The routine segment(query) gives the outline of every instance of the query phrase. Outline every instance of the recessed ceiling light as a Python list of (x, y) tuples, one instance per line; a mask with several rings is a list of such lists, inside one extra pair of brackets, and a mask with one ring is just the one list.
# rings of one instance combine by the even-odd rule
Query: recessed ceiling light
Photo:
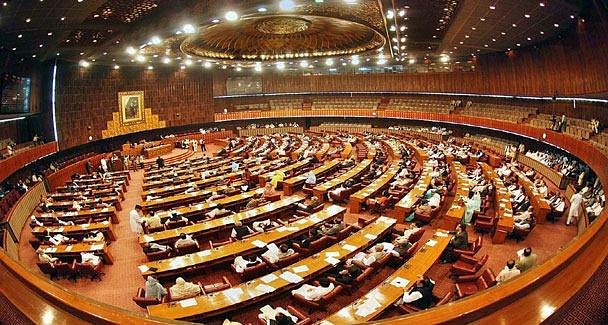
[(544, 2), (540, 2), (539, 5), (539, 6), (544, 7), (545, 5), (545, 3)]
[(543, 35), (544, 35), (544, 31), (540, 31), (540, 34)]
[(38, 55), (34, 54), (33, 53), (32, 58), (34, 58)]
[(52, 36), (53, 34), (53, 32), (48, 32), (47, 34), (48, 36)]
[(295, 4), (294, 1), (290, 0), (281, 0), (279, 3), (279, 8), (282, 10), (287, 11), (292, 10), (295, 8)]
[(334, 60), (330, 58), (329, 58), (325, 60), (325, 65), (330, 66), (332, 66), (334, 64)]
[(388, 19), (392, 19), (394, 16), (394, 12), (392, 10), (388, 10), (387, 13), (386, 18)]
[(559, 24), (556, 23), (555, 22), (554, 27), (558, 28), (556, 27), (559, 27)]
[(220, 21), (220, 19), (216, 19), (218, 18), (214, 19), (210, 22), (215, 23), (219, 23)]
[(405, 10), (400, 10), (399, 12), (399, 16), (402, 17), (405, 15)]
[(121, 67), (118, 65), (114, 65), (114, 67), (112, 67), (116, 70), (117, 70)]
[(31, 22), (31, 18), (26, 18), (25, 21), (27, 23)]
[(300, 63), (300, 67), (306, 67), (308, 66), (308, 62), (306, 60), (302, 60)]
[(65, 21), (66, 17), (61, 17), (60, 19), (61, 21)]
[(531, 16), (529, 14), (525, 14), (524, 17), (526, 18), (530, 18)]
[(490, 4), (489, 9), (494, 10), (497, 8), (493, 5), (491, 5)]
[(153, 36), (150, 41), (152, 44), (157, 45), (161, 43), (161, 41), (160, 37), (156, 36)]
[(285, 63), (283, 62), (277, 62), (276, 64), (276, 68), (279, 70), (283, 70), (285, 67)]
[(14, 47), (12, 49), (13, 51), (17, 51), (15, 50), (18, 48)]
[(99, 16), (99, 14), (94, 14), (93, 16), (94, 18), (98, 18)]
[(153, 70), (153, 65), (152, 67), (151, 65), (146, 68), (149, 70)]
[(39, 44), (39, 48), (42, 48), (43, 46), (43, 44)]
[(79, 63), (79, 64), (81, 67), (85, 67), (85, 68), (90, 66), (90, 63), (88, 61), (84, 60), (80, 60)]
[(195, 32), (195, 29), (193, 25), (191, 24), (186, 24), (182, 26), (183, 33), (184, 32), (188, 34), (191, 34)]
[(230, 21), (234, 21), (238, 19), (239, 17), (239, 16), (236, 12), (231, 10), (231, 11), (226, 12), (224, 16), (226, 20)]
[(574, 15), (570, 15), (570, 18), (573, 19), (576, 17)]
[(516, 28), (518, 26), (514, 23), (513, 22), (512, 27)]
[(207, 61), (205, 61), (204, 66), (206, 68), (210, 68), (212, 66), (211, 62)]
[(256, 10), (259, 12), (265, 12), (268, 10), (264, 7), (261, 7)]
[(192, 59), (187, 59), (183, 62), (188, 66), (191, 65), (193, 63)]
[(166, 57), (163, 57), (162, 59), (162, 63), (167, 64), (171, 62), (170, 58)]
[(532, 40), (531, 37), (527, 37), (527, 40), (530, 41)]
[(480, 18), (481, 21), (485, 21), (486, 19), (482, 17), (483, 18)]
[(400, 27), (400, 31), (405, 31), (403, 30), (407, 29), (407, 27), (403, 25)]
[(501, 32), (501, 35), (506, 35), (506, 32)]
[(23, 35), (22, 34), (18, 34), (17, 37), (18, 38), (22, 38)]

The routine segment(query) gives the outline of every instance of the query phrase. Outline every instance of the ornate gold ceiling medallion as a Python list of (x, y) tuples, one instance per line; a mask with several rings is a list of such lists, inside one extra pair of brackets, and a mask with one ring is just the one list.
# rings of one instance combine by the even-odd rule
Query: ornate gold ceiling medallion
[(199, 33), (185, 36), (179, 47), (184, 54), (211, 59), (250, 61), (259, 61), (304, 58), (360, 54), (383, 47), (385, 43), (385, 37), (370, 26), (346, 19), (325, 16), (303, 15), (298, 16), (284, 15), (243, 17), (238, 23), (231, 23), (225, 22), (202, 28)]
[(292, 34), (307, 31), (311, 22), (307, 20), (298, 17), (282, 16), (278, 16), (276, 17), (271, 17), (262, 19), (255, 25), (255, 29), (260, 32), (267, 34), (272, 34), (281, 35)]

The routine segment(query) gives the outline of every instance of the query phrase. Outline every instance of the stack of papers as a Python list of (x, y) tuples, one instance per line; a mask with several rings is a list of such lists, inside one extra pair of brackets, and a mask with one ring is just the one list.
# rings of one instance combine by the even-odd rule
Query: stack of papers
[(336, 257), (340, 256), (339, 252), (327, 252), (324, 254), (328, 257)]
[(304, 279), (298, 275), (288, 271), (286, 271), (280, 275), (281, 278), (291, 283), (299, 283), (303, 281)]
[(432, 239), (431, 239), (425, 244), (430, 247), (434, 247), (437, 243), (437, 241)]
[(92, 245), (91, 248), (91, 250), (102, 250), (104, 248), (104, 244), (95, 244), (97, 245)]
[(356, 316), (365, 317), (375, 312), (381, 305), (376, 299), (370, 296), (371, 297), (367, 297), (365, 301), (357, 306)]
[(448, 234), (440, 231), (437, 231), (436, 233), (437, 237), (448, 237)]
[(197, 304), (197, 302), (195, 298), (191, 298), (187, 299), (179, 301), (180, 306), (185, 308), (186, 307), (196, 306)]
[(333, 257), (328, 257), (324, 260), (330, 264), (334, 265), (334, 266), (340, 263), (340, 260)]
[(307, 272), (309, 269), (307, 265), (300, 265), (302, 266), (294, 267), (293, 270), (296, 274), (297, 273)]
[(244, 294), (244, 292), (242, 288), (238, 287), (236, 288), (232, 288), (222, 291), (225, 296), (229, 299), (234, 302), (237, 302), (241, 300), (240, 297), (240, 296)]
[(264, 276), (260, 279), (265, 283), (269, 283), (279, 278), (273, 273), (271, 273), (269, 274)]
[(274, 291), (277, 289), (272, 286), (265, 284), (260, 284), (254, 288), (256, 289), (256, 290), (263, 293), (269, 293)]
[(256, 240), (252, 242), (253, 245), (259, 248), (262, 248), (266, 246), (267, 244), (264, 242), (260, 240)]
[(197, 254), (202, 257), (211, 255), (211, 251), (209, 250), (204, 250), (197, 253)]
[(150, 268), (146, 265), (139, 265), (138, 268), (142, 274), (143, 273), (144, 273), (148, 271), (149, 269)]
[(357, 248), (356, 246), (348, 244), (346, 244), (342, 246), (342, 248), (351, 252), (355, 251)]
[(399, 288), (404, 288), (408, 285), (410, 281), (408, 280), (397, 276), (389, 283), (392, 285)]
[(376, 235), (372, 234), (368, 234), (370, 233), (366, 234), (365, 233), (364, 237), (370, 240), (374, 240), (378, 237)]

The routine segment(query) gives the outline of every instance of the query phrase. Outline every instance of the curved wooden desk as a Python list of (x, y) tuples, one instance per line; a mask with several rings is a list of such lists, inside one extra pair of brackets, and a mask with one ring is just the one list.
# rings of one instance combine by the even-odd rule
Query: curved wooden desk
[[(561, 251), (542, 264), (505, 283), (459, 301), (418, 313), (375, 322), (379, 324), (392, 324), (396, 322), (427, 323), (460, 323), (476, 321), (491, 323), (539, 323), (548, 318), (565, 304), (590, 278), (608, 255), (604, 241), (608, 236), (607, 211), (603, 211), (601, 215), (589, 226), (588, 230), (563, 247)], [(0, 292), (11, 300), (16, 308), (38, 324), (51, 315), (58, 320), (81, 322), (143, 324), (173, 323), (172, 321), (132, 313), (84, 298), (32, 273), (0, 251), (0, 271), (4, 280)], [(545, 141), (562, 148), (586, 162), (596, 173), (603, 184), (608, 184), (608, 170), (605, 166), (607, 156), (589, 143), (569, 136), (529, 125), (456, 114), (441, 114), (386, 110), (378, 112), (379, 118), (426, 120), (469, 125), (506, 131), (540, 140), (545, 133)], [(294, 115), (283, 115), (284, 111), (271, 112), (276, 115), (269, 117), (298, 116), (298, 111), (294, 110)], [(358, 112), (348, 111), (343, 116), (359, 116)], [(310, 116), (323, 116), (319, 111)], [(248, 118), (253, 119), (262, 117), (254, 116)]]

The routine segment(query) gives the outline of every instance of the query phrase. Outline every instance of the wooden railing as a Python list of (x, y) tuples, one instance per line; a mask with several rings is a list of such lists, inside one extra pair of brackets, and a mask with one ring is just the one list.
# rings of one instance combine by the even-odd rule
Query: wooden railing
[(57, 151), (57, 146), (56, 142), (50, 142), (42, 145), (29, 148), (26, 150), (21, 151), (10, 157), (6, 159), (0, 161), (0, 181), (4, 181), (8, 177), (23, 167), (43, 157), (51, 154)]
[[(19, 239), (19, 234), (28, 221), (31, 214), (40, 201), (40, 199), (46, 192), (43, 182), (40, 182), (28, 188), (30, 189), (22, 196), (19, 199), (8, 213), (8, 221), (11, 228), (15, 233), (15, 234)], [(9, 256), (15, 259), (19, 259), (19, 243), (14, 241), (5, 230), (4, 235), (4, 248)]]
[[(544, 263), (505, 283), (464, 299), (426, 311), (390, 319), (386, 319), (376, 322), (382, 324), (393, 324), (397, 321), (428, 323), (461, 323), (475, 321), (481, 321), (489, 323), (538, 323), (546, 319), (567, 302), (588, 281), (607, 256), (608, 252), (605, 248), (604, 238), (608, 237), (607, 211), (603, 211), (601, 215), (590, 225), (587, 231), (579, 235)], [(35, 322), (42, 322), (44, 316), (42, 312), (46, 308), (56, 311), (56, 321), (71, 320), (75, 317), (81, 320), (100, 323), (157, 323), (156, 319), (135, 314), (81, 297), (29, 272), (0, 250), (0, 271), (3, 275), (3, 282), (0, 287), (3, 294), (12, 293), (5, 287), (14, 283), (17, 290), (26, 284), (24, 291), (20, 292), (21, 298), (13, 294), (9, 297), (17, 309), (25, 313)], [(382, 111), (382, 117), (389, 118), (425, 120), (436, 121), (502, 130), (538, 139), (546, 132), (546, 137), (544, 141), (565, 149), (585, 162), (594, 170), (603, 184), (608, 184), (608, 170), (605, 166), (606, 156), (587, 142), (562, 134), (537, 128), (529, 125), (469, 116), (423, 113)], [(250, 118), (268, 118), (266, 116)]]

